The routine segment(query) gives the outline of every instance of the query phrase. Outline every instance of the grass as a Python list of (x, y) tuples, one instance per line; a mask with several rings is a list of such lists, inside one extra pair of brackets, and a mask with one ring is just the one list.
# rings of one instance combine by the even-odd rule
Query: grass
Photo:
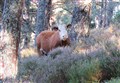
[(25, 58), (26, 57), (38, 55), (38, 54), (35, 48), (30, 47), (28, 48), (22, 49), (20, 52), (21, 58)]

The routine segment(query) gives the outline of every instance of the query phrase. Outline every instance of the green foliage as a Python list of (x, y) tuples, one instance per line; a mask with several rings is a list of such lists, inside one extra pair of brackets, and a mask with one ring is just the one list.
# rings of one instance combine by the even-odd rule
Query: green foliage
[(71, 19), (69, 15), (68, 14), (64, 14), (61, 18), (62, 21), (66, 24), (67, 24), (71, 23)]
[(120, 83), (120, 78), (113, 78), (115, 79), (111, 79), (110, 81), (104, 82), (107, 83)]
[(62, 10), (58, 12), (57, 17), (57, 22), (61, 21), (66, 24), (72, 23), (71, 22), (71, 15), (67, 12), (64, 10)]
[(120, 11), (118, 11), (114, 17), (114, 19), (113, 19), (115, 22), (120, 23)]
[(104, 46), (107, 51), (108, 52), (109, 52), (111, 56), (116, 57), (120, 57), (120, 51), (117, 46), (117, 42), (106, 41), (104, 44)]
[(81, 61), (83, 60), (79, 61), (72, 65), (70, 69), (68, 69), (68, 76), (69, 80), (68, 83), (84, 83), (93, 82), (97, 82), (100, 80), (98, 79), (100, 74), (99, 62), (100, 61), (96, 60), (87, 61), (89, 60)]
[[(53, 53), (49, 53), (51, 54), (46, 57), (44, 57), (44, 61), (42, 58), (40, 62), (45, 66), (39, 65), (39, 67), (36, 71), (36, 75), (35, 79), (37, 82), (48, 83), (66, 83), (67, 80), (66, 73), (67, 70), (72, 64), (73, 63), (79, 60), (80, 59), (79, 57), (81, 56), (75, 57), (71, 55), (73, 55), (70, 50), (69, 48), (57, 48), (59, 49), (55, 49)], [(54, 53), (58, 55), (54, 55), (57, 56), (53, 58)], [(62, 53), (58, 53), (60, 52), (60, 49)]]
[(19, 70), (19, 77), (25, 79), (32, 80), (35, 78), (33, 76), (36, 68), (37, 68), (39, 63), (38, 62), (38, 58), (36, 57), (32, 58), (34, 57), (31, 57), (23, 59), (21, 64), (18, 65), (20, 65)]
[(105, 77), (103, 78), (107, 78), (110, 79), (112, 77), (120, 77), (120, 64), (119, 66), (120, 62), (120, 59), (119, 61), (120, 57), (103, 57), (105, 58), (101, 59), (101, 63), (100, 63), (102, 71), (104, 71), (104, 73), (106, 73)]

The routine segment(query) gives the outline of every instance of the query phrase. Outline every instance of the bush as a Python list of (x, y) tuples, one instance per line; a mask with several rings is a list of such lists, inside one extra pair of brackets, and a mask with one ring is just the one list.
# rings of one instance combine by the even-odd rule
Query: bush
[[(51, 55), (55, 53), (56, 54), (59, 54), (54, 56), (56, 56), (54, 59), (52, 55), (51, 57), (50, 55), (46, 57), (47, 62), (45, 63), (43, 63), (45, 67), (43, 69), (40, 64), (38, 69), (37, 67), (35, 80), (36, 82), (49, 83), (65, 83), (67, 82), (67, 78), (66, 73), (67, 69), (69, 69), (71, 65), (72, 65), (77, 61), (82, 59), (82, 56), (79, 56), (72, 53), (72, 51), (70, 51), (70, 48), (60, 48), (56, 49), (52, 52), (54, 53), (50, 53)], [(50, 60), (47, 59), (50, 58), (52, 59)], [(44, 62), (42, 61), (41, 61), (39, 62)], [(61, 50), (62, 52), (59, 51)], [(57, 52), (58, 50), (58, 53)]]
[(23, 79), (24, 80), (29, 80), (33, 81), (34, 77), (33, 75), (34, 75), (35, 70), (39, 65), (39, 58), (37, 57), (29, 57), (22, 59), (21, 64), (20, 62), (19, 67), (18, 71), (19, 69), (18, 76), (18, 77)]
[(120, 64), (119, 66), (120, 62), (119, 58), (120, 60), (120, 58), (116, 57), (103, 57), (105, 58), (101, 59), (101, 63), (99, 64), (101, 64), (100, 68), (102, 69), (103, 77), (102, 75), (102, 80), (109, 80), (113, 77), (120, 77)]
[(113, 78), (115, 79), (111, 79), (110, 81), (104, 82), (107, 83), (120, 83), (120, 78)]
[[(27, 79), (28, 80), (39, 83), (39, 82), (44, 83), (79, 83), (84, 82), (82, 83), (97, 82), (104, 82), (105, 80), (109, 80), (113, 77), (120, 77), (120, 62), (119, 58), (120, 59), (118, 54), (114, 54), (113, 56), (113, 53), (116, 53), (116, 50), (114, 50), (114, 44), (108, 43), (107, 44), (104, 50), (104, 47), (97, 50), (92, 51), (88, 53), (80, 54), (74, 53), (73, 49), (69, 48), (70, 47), (61, 48), (57, 48), (51, 51), (48, 55), (49, 56), (43, 56), (39, 58), (36, 56), (32, 57), (28, 57), (22, 60), (20, 64), (19, 71), (19, 77), (25, 80)], [(112, 46), (112, 50), (111, 48)]]
[(119, 23), (120, 21), (120, 11), (118, 11), (114, 17), (113, 21)]
[(69, 68), (71, 69), (68, 69), (68, 70), (67, 74), (68, 72), (68, 76), (69, 80), (68, 83), (80, 83), (95, 82), (99, 82), (99, 79), (101, 75), (100, 71), (101, 73), (101, 69), (99, 67), (99, 61), (97, 60), (93, 60), (89, 61), (87, 60), (81, 61), (83, 60), (79, 61), (78, 61)]
[(107, 41), (104, 43), (104, 46), (107, 52), (108, 52), (111, 57), (120, 57), (120, 51), (117, 46), (117, 42)]
[(48, 56), (44, 56), (40, 58), (36, 57), (28, 57), (24, 59), (23, 58), (20, 64), (19, 72), (19, 76), (24, 79), (32, 80), (36, 82), (49, 83), (47, 82), (55, 83), (55, 82), (57, 78), (58, 83), (60, 80), (60, 83), (62, 83), (67, 79), (65, 79), (66, 77), (64, 76), (66, 71), (69, 67), (70, 66), (73, 64), (74, 64), (75, 61), (80, 60), (81, 56), (74, 55), (69, 47), (64, 47), (66, 48), (58, 48), (53, 50), (53, 52), (49, 53), (49, 55)]

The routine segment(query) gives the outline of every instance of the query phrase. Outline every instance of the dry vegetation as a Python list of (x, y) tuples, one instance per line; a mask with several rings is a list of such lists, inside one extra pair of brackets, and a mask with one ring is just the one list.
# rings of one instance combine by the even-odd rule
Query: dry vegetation
[[(25, 82), (27, 83), (28, 81), (31, 83), (35, 82), (40, 83), (95, 83), (93, 82), (98, 83), (102, 82), (109, 83), (119, 83), (120, 81), (119, 79), (120, 75), (120, 33), (119, 27), (112, 26), (108, 29), (92, 29), (90, 32), (90, 36), (86, 38), (84, 37), (80, 38), (80, 41), (73, 46), (69, 47), (64, 47), (66, 48), (60, 47), (55, 49), (50, 52), (49, 52), (48, 56), (44, 56), (38, 57), (34, 48), (23, 49), (21, 52), (21, 56), (18, 73), (18, 76), (19, 82)], [(14, 80), (11, 79), (11, 81), (15, 81)], [(16, 81), (17, 83), (18, 81), (18, 80)]]

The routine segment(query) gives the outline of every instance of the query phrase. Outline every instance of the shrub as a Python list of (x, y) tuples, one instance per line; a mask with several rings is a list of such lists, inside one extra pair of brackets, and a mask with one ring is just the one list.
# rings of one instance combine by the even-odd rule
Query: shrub
[(100, 71), (101, 73), (101, 69), (99, 67), (99, 61), (97, 60), (93, 60), (89, 61), (87, 60), (81, 61), (83, 60), (79, 61), (78, 61), (69, 68), (71, 69), (68, 69), (68, 70), (67, 74), (68, 72), (68, 76), (69, 80), (68, 83), (80, 83), (95, 82), (99, 82), (99, 79), (101, 75)]
[(66, 46), (67, 47), (59, 47), (55, 49), (54, 49), (48, 53), (48, 56), (52, 57), (53, 59), (60, 55), (71, 55), (73, 51), (71, 48)]
[(120, 78), (115, 78), (113, 79), (109, 80), (111, 81), (107, 81), (104, 83), (120, 83)]
[(49, 55), (48, 56), (44, 56), (39, 58), (35, 56), (34, 57), (30, 56), (32, 57), (23, 58), (25, 59), (22, 58), (19, 69), (19, 77), (23, 79), (31, 80), (37, 82), (47, 83), (50, 82), (55, 83), (56, 80), (61, 83), (62, 80), (62, 83), (67, 79), (64, 78), (67, 78), (63, 75), (65, 75), (65, 72), (69, 66), (73, 64), (75, 61), (80, 60), (81, 56), (74, 55), (69, 47), (64, 47), (66, 48), (58, 48), (53, 50), (53, 52), (49, 53)]
[(111, 55), (113, 57), (120, 57), (120, 51), (117, 46), (117, 42), (107, 41), (106, 41), (104, 45), (105, 48), (108, 53), (109, 51), (109, 55)]
[(120, 11), (118, 11), (114, 17), (113, 21), (117, 22), (118, 24), (120, 21)]
[[(67, 69), (69, 69), (71, 65), (73, 65), (76, 61), (81, 60), (83, 57), (82, 56), (79, 56), (72, 53), (72, 51), (70, 51), (70, 48), (67, 48), (67, 47), (66, 48), (57, 48), (57, 50), (56, 49), (54, 50), (55, 54), (58, 54), (58, 55), (55, 55), (56, 57), (54, 58), (51, 56), (50, 55), (46, 57), (46, 59), (44, 58), (44, 60), (47, 60), (47, 62), (46, 63), (43, 63), (43, 61), (42, 61), (43, 59), (42, 58), (40, 62), (42, 62), (43, 64), (44, 64), (45, 67), (44, 68), (41, 67), (41, 65), (39, 65), (39, 68), (36, 69), (36, 73), (35, 74), (36, 76), (35, 76), (35, 80), (36, 82), (42, 82), (42, 83), (66, 83), (67, 80), (66, 71), (67, 71)], [(59, 54), (60, 49), (63, 52)], [(48, 58), (52, 58), (49, 61)], [(54, 53), (51, 53), (51, 54), (54, 54)], [(56, 53), (58, 51), (58, 53)], [(46, 64), (46, 65), (45, 65)]]
[(102, 80), (106, 79), (110, 80), (108, 79), (111, 79), (111, 77), (119, 77), (120, 75), (120, 64), (119, 66), (120, 62), (119, 58), (120, 60), (120, 58), (116, 57), (103, 57), (105, 58), (101, 59), (101, 64), (100, 62), (101, 66), (100, 66), (103, 72), (102, 71), (103, 75)]
[(34, 77), (33, 76), (36, 68), (38, 67), (39, 63), (39, 58), (37, 57), (29, 57), (22, 59), (20, 65), (19, 63), (19, 67), (18, 71), (19, 69), (18, 76), (18, 77), (24, 79), (25, 80), (29, 80), (33, 81)]
[[(39, 83), (39, 82), (44, 83), (81, 83), (98, 82), (98, 83), (102, 81), (103, 82), (112, 78), (113, 77), (120, 77), (120, 62), (118, 54), (117, 56), (112, 54), (112, 53), (110, 52), (115, 50), (110, 48), (113, 46), (115, 45), (110, 43), (107, 44), (105, 49), (101, 48), (100, 48), (97, 50), (92, 51), (88, 53), (82, 54), (78, 54), (73, 51), (74, 50), (68, 47), (63, 48), (61, 47), (53, 50), (47, 55), (49, 56), (43, 56), (39, 58), (36, 56), (32, 57), (28, 57), (22, 60), (20, 64), (19, 71), (19, 76), (24, 79), (27, 79), (31, 81)], [(110, 47), (109, 46), (110, 44)]]

